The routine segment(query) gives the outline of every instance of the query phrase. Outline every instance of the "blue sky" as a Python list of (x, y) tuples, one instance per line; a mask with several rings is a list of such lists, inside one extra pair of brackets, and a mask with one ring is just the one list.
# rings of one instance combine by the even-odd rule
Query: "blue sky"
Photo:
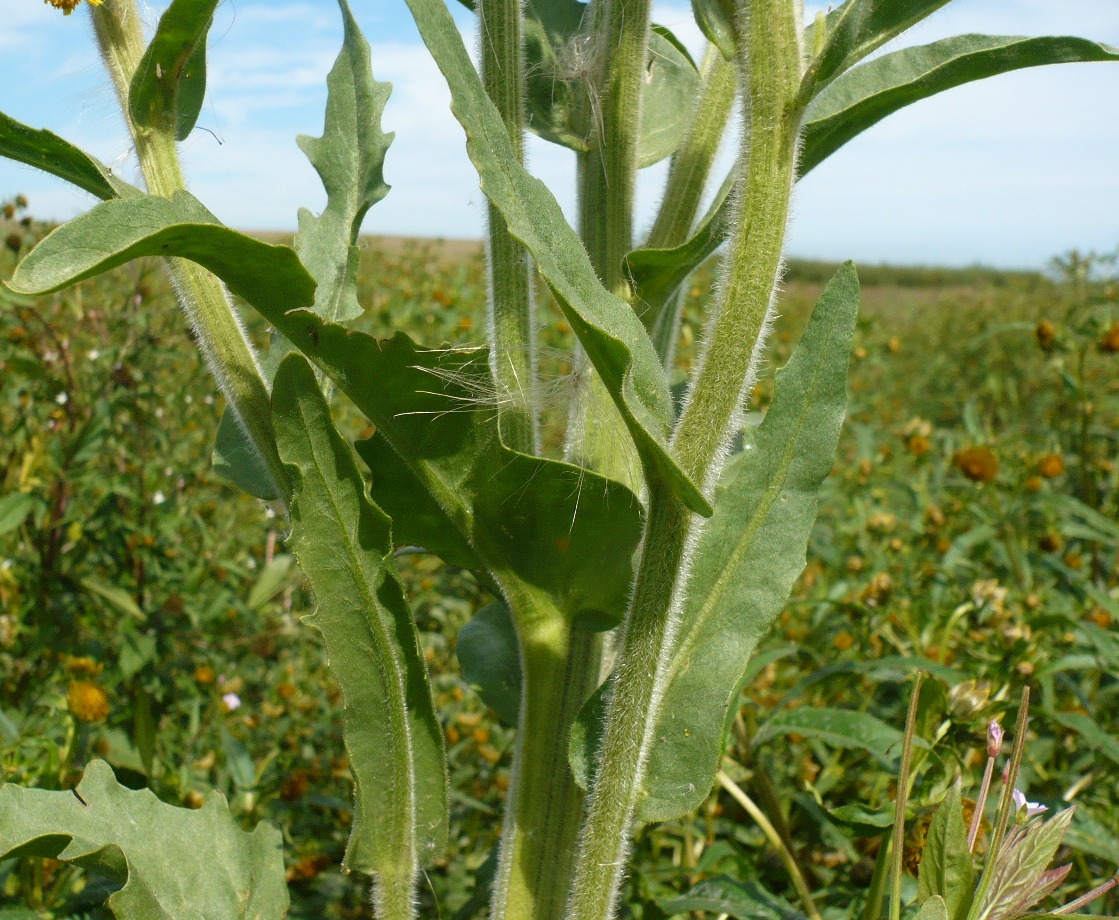
[[(1068, 248), (1114, 252), (1119, 243), (1119, 63), (1042, 67), (964, 87), (915, 105), (866, 132), (807, 177), (797, 189), (789, 248), (793, 256), (880, 262), (1038, 267)], [(321, 133), (325, 75), (337, 53), (341, 32), (337, 8), (327, 0), (223, 0), (210, 39), (209, 97), (198, 129), (183, 147), (191, 189), (229, 225), (248, 229), (292, 229), (298, 207), (321, 208), (324, 198), (317, 177), (294, 143), (295, 133)], [(482, 234), (483, 202), (440, 76), (428, 60), (401, 0), (352, 0), (355, 14), (372, 45), (375, 76), (395, 84), (384, 125), (398, 134), (385, 166), (392, 193), (371, 211), (364, 227), (368, 233), (474, 238)], [(67, 18), (37, 0), (0, 0), (0, 110), (24, 122), (56, 131), (131, 176), (128, 139), (96, 57), (84, 8)], [(904, 38), (904, 43), (921, 43), (959, 32), (1080, 35), (1119, 46), (1119, 0), (955, 0)], [(23, 191), (37, 216), (65, 219), (92, 205), (88, 196), (23, 166), (0, 160), (0, 198)], [(570, 152), (534, 139), (529, 148), (530, 168), (548, 182), (567, 211), (575, 204)], [(698, 53), (702, 44), (685, 0), (657, 3), (657, 16)], [(648, 222), (664, 172), (654, 166), (641, 175), (642, 219)], [(458, 21), (473, 44), (471, 16), (463, 10)], [(142, 14), (153, 25), (162, 7), (158, 5)]]

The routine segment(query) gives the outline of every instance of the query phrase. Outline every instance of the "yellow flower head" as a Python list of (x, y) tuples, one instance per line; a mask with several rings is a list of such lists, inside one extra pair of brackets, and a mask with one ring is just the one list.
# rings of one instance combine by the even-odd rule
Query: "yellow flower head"
[[(82, 0), (43, 0), (48, 4), (63, 11), (64, 15), (70, 15)], [(98, 6), (104, 1), (102, 0), (87, 0), (91, 5)]]
[(72, 675), (77, 676), (88, 676), (93, 677), (99, 675), (103, 669), (103, 665), (97, 662), (92, 658), (84, 656), (67, 656), (65, 666), (67, 672)]
[(75, 718), (83, 722), (94, 722), (102, 720), (109, 714), (110, 704), (108, 695), (104, 688), (92, 681), (75, 681), (70, 687), (67, 696), (68, 708)]

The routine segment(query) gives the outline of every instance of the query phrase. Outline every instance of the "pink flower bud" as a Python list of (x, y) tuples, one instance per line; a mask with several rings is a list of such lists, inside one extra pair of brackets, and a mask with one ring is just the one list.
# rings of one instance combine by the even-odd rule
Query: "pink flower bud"
[(1004, 736), (1004, 732), (997, 721), (993, 720), (989, 722), (987, 730), (987, 750), (988, 756), (992, 758), (997, 757), (1000, 753)]

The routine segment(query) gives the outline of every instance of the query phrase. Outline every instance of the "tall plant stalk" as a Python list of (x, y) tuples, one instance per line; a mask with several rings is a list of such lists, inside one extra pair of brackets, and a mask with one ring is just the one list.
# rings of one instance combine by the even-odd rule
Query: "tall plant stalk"
[[(793, 179), (800, 112), (794, 105), (801, 74), (800, 28), (794, 0), (743, 0), (739, 10), (739, 74), (744, 90), (744, 130), (737, 215), (719, 301), (708, 328), (703, 360), (673, 438), (673, 450), (685, 473), (711, 490), (719, 470), (744, 392), (756, 367), (779, 270)], [(612, 917), (624, 872), (655, 721), (663, 700), (663, 671), (672, 649), (676, 620), (687, 590), (690, 556), (700, 533), (701, 519), (689, 511), (663, 482), (650, 482), (646, 537), (615, 669), (568, 912), (571, 920), (603, 920)]]

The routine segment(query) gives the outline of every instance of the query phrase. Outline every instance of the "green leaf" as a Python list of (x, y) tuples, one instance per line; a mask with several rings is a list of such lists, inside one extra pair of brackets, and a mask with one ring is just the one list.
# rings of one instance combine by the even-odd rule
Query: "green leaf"
[(42, 504), (42, 500), (33, 494), (22, 492), (13, 492), (0, 498), (0, 536), (20, 527), (28, 515), (38, 506)]
[(127, 591), (116, 586), (106, 584), (95, 579), (87, 577), (79, 580), (83, 587), (89, 592), (108, 604), (111, 608), (128, 617), (141, 622), (147, 619), (146, 615)]
[[(594, 124), (601, 116), (601, 103), (594, 85), (595, 76), (594, 39), (586, 29), (591, 18), (587, 4), (576, 0), (536, 0), (526, 4), (525, 20), (527, 128), (543, 138), (576, 151), (586, 151)], [(643, 89), (641, 117), (638, 129), (638, 163), (645, 168), (673, 154), (682, 140), (700, 88), (699, 74), (685, 47), (663, 26), (653, 25), (650, 34), (646, 84)]]
[(1119, 49), (1076, 37), (1030, 37), (962, 35), (884, 55), (844, 74), (816, 96), (806, 111), (800, 169), (803, 176), (858, 134), (899, 109), (930, 96), (967, 83), (1024, 68), (1061, 63), (1119, 60)]
[(225, 758), (225, 764), (235, 788), (241, 792), (251, 791), (257, 787), (257, 778), (255, 765), (251, 756), (243, 744), (230, 733), (226, 727), (222, 725), (221, 732), (222, 746)]
[(478, 171), (483, 192), (502, 214), (512, 235), (526, 246), (625, 421), (648, 474), (665, 481), (691, 510), (708, 516), (712, 509), (697, 486), (686, 477), (665, 446), (672, 418), (671, 400), (658, 356), (640, 320), (627, 302), (606, 291), (598, 280), (581, 241), (567, 223), (552, 193), (520, 165), (503, 121), (486, 94), (450, 14), (441, 0), (407, 0), (422, 37), (451, 88), (453, 111), (466, 132), (468, 153)]
[(1073, 806), (1046, 820), (1034, 820), (1024, 825), (1016, 825), (1009, 831), (991, 865), (991, 884), (977, 912), (977, 916), (988, 917), (992, 920), (1015, 920), (1060, 885), (1068, 871), (1067, 865), (1063, 870), (1047, 870), (1059, 847), (1075, 811)]
[(1119, 740), (1109, 734), (1087, 715), (1071, 712), (1053, 713), (1054, 720), (1079, 734), (1089, 746), (1103, 754), (1114, 763), (1119, 765)]
[(811, 80), (812, 96), (839, 75), (893, 38), (945, 5), (950, 0), (847, 0), (834, 15), (827, 17), (827, 34), (823, 49), (810, 64), (805, 80)]
[[(783, 734), (796, 734), (810, 738), (816, 738), (834, 747), (863, 749), (873, 754), (886, 764), (900, 756), (902, 732), (865, 712), (806, 706), (776, 714), (760, 727), (754, 738), (755, 746)], [(921, 746), (915, 738), (915, 746)]]
[(51, 232), (23, 259), (7, 284), (16, 293), (41, 294), (56, 291), (142, 256), (177, 256), (195, 261), (223, 280), (233, 292), (258, 308), (262, 303), (278, 310), (290, 310), (313, 303), (314, 283), (290, 248), (266, 244), (226, 228), (193, 196), (182, 190), (171, 199), (144, 195), (104, 202)]
[(447, 831), (447, 777), (442, 731), (436, 716), (414, 624), (396, 568), (389, 519), (369, 498), (353, 451), (337, 432), (311, 367), (301, 356), (291, 355), (280, 366), (272, 392), (278, 450), (291, 475), (294, 490), (290, 508), (292, 532), (288, 542), (315, 592), (318, 607), (305, 621), (323, 634), (330, 666), (343, 692), (345, 738), (356, 789), (355, 819), (344, 863), (352, 870), (377, 873), (382, 878), (413, 878), (416, 862), (428, 864), (443, 848)]
[(970, 905), (975, 885), (974, 867), (967, 843), (967, 830), (963, 817), (960, 787), (958, 783), (952, 787), (935, 814), (929, 828), (920, 861), (918, 877), (918, 897), (923, 901), (936, 898), (941, 899), (941, 909), (945, 915), (942, 920), (962, 920)]
[[(907, 105), (968, 82), (1027, 67), (1064, 62), (1119, 60), (1118, 50), (1079, 38), (1011, 38), (973, 35), (959, 36), (924, 46), (909, 48), (884, 56), (847, 72), (821, 92), (806, 110), (800, 165), (801, 176), (806, 175), (846, 142), (884, 118)], [(627, 256), (627, 263), (635, 281), (639, 298), (652, 306), (665, 302), (681, 282), (725, 241), (731, 205), (729, 176), (700, 226), (688, 241), (672, 250), (638, 250)], [(829, 15), (829, 22), (844, 8)], [(932, 0), (921, 0), (922, 9)]]
[(933, 895), (922, 903), (920, 909), (915, 916), (915, 920), (949, 920), (948, 906), (940, 895)]
[(250, 592), (246, 604), (251, 610), (258, 610), (274, 598), (287, 586), (292, 568), (295, 561), (293, 557), (287, 554), (277, 554), (264, 568)]
[(669, 917), (695, 911), (706, 911), (712, 915), (723, 914), (741, 920), (805, 920), (805, 915), (782, 898), (773, 894), (756, 882), (742, 883), (723, 877), (702, 880), (682, 896), (659, 902), (658, 907)]
[(498, 600), (482, 609), (460, 631), (456, 644), (456, 653), (460, 663), (463, 679), (480, 695), (483, 700), (507, 725), (518, 725), (522, 682), (519, 647), (513, 620), (506, 606)]
[(734, 25), (735, 12), (733, 4), (725, 0), (692, 0), (693, 13), (697, 24), (703, 34), (720, 52), (727, 61), (733, 62), (736, 54), (737, 41)]
[(215, 437), (211, 460), (216, 473), (247, 493), (264, 501), (276, 501), (281, 498), (275, 483), (259, 453), (254, 450), (248, 437), (241, 428), (234, 414), (226, 408), (221, 417)]
[(108, 898), (108, 906), (121, 920), (181, 920), (186, 917), (243, 918), (247, 920), (279, 920), (287, 914), (288, 899), (279, 831), (262, 821), (251, 834), (239, 829), (220, 793), (211, 793), (200, 810), (175, 808), (160, 802), (150, 790), (133, 791), (117, 784), (111, 768), (101, 760), (91, 762), (75, 792), (26, 789), (11, 784), (0, 786), (0, 856), (28, 854), (50, 857), (72, 863), (125, 884)]
[(49, 131), (31, 128), (0, 112), (0, 155), (32, 166), (63, 179), (103, 200), (141, 193), (138, 189), (113, 176), (110, 169), (72, 144)]
[(328, 92), (323, 137), (317, 138), (302, 135), (296, 140), (320, 176), (327, 193), (326, 209), (317, 217), (304, 208), (299, 211), (299, 232), (294, 243), (297, 254), (318, 283), (314, 311), (329, 321), (346, 321), (363, 313), (357, 299), (357, 271), (360, 255), (356, 242), (367, 210), (390, 191), (382, 175), (385, 156), (394, 135), (381, 131), (380, 120), (392, 86), (373, 81), (369, 48), (345, 0), (339, 0), (344, 26), (344, 45), (327, 78)]
[(154, 36), (141, 59), (130, 84), (129, 97), (129, 115), (137, 127), (158, 131), (173, 131), (176, 140), (185, 140), (194, 128), (204, 100), (206, 84), (206, 39), (218, 0), (174, 0), (161, 17)]
[[(805, 565), (807, 542), (816, 517), (818, 490), (833, 466), (838, 438), (845, 412), (847, 371), (860, 291), (853, 266), (842, 267), (822, 294), (798, 347), (786, 367), (777, 374), (775, 396), (769, 412), (746, 449), (729, 466), (715, 495), (715, 513), (702, 532), (676, 644), (665, 672), (665, 702), (651, 748), (644, 800), (638, 810), (642, 821), (659, 821), (677, 817), (697, 807), (710, 790), (722, 752), (727, 722), (735, 709), (746, 665), (759, 640), (783, 608), (793, 584)], [(899, 734), (889, 728), (891, 743)]]

